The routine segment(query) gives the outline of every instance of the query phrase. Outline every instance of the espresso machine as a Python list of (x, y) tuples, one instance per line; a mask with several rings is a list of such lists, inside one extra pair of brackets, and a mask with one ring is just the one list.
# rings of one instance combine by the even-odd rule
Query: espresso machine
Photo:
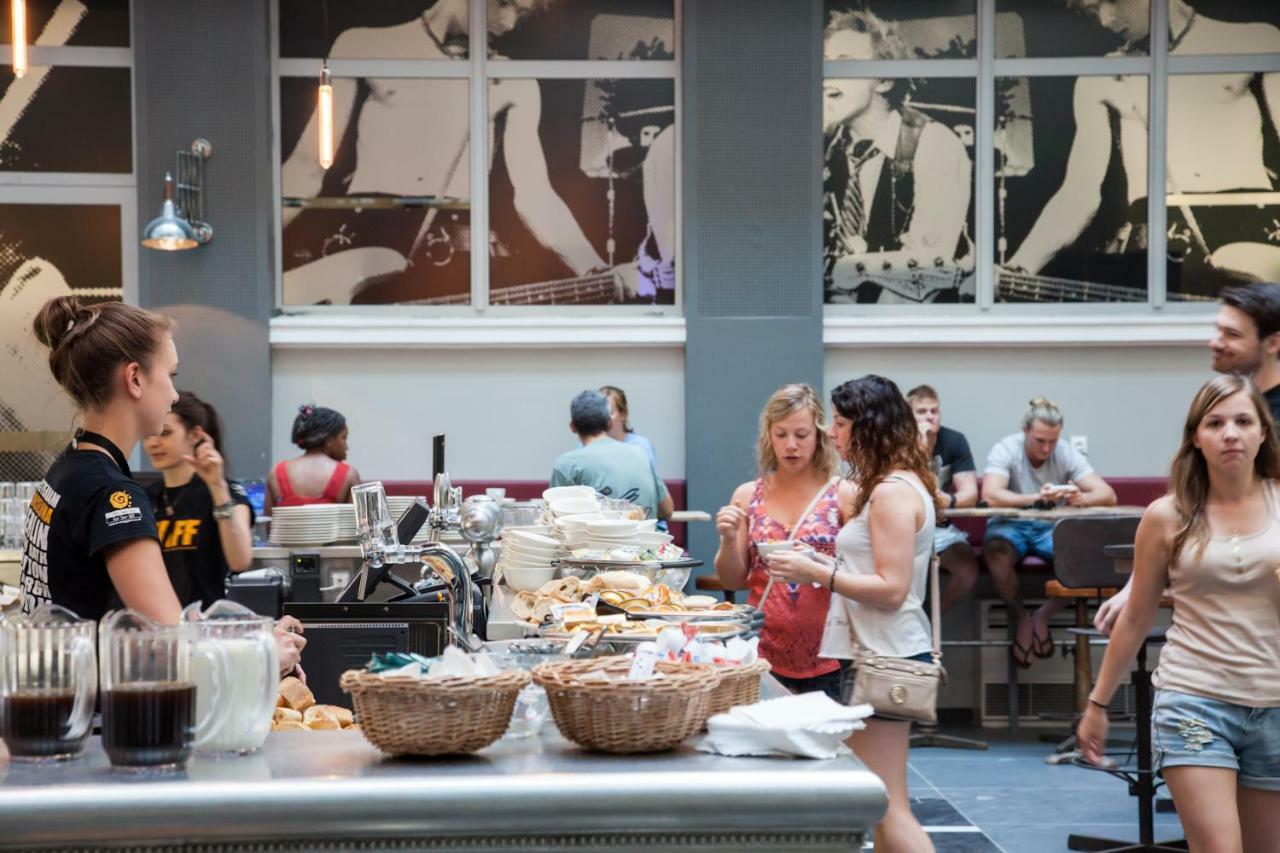
[[(487, 514), (462, 505), (461, 490), (452, 487), (447, 473), (440, 472), (435, 479), (432, 507), (419, 499), (393, 524), (381, 482), (359, 484), (351, 490), (363, 563), (335, 602), (293, 602), (284, 604), (284, 612), (302, 621), (307, 642), (301, 661), (318, 702), (350, 706), (350, 699), (336, 685), (343, 671), (364, 666), (374, 652), (405, 651), (433, 657), (450, 644), (469, 650), (476, 647), (484, 633), (488, 607), (479, 585), (489, 581), (475, 577), (464, 559), (438, 539), (444, 532), (465, 532), (464, 519), (472, 515), (473, 550), (490, 531), (478, 516)], [(393, 570), (408, 564), (421, 564), (419, 581), (410, 584)], [(378, 588), (390, 587), (393, 594), (383, 600), (370, 600)], [(425, 524), (429, 530), (425, 541), (414, 545), (414, 539)]]

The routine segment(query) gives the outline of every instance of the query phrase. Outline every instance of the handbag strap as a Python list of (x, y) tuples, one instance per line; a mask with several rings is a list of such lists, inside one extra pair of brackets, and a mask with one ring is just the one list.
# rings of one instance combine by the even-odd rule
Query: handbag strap
[(791, 532), (785, 541), (790, 542), (794, 541), (804, 523), (833, 484), (839, 478), (833, 477), (824, 484), (810, 502), (805, 508), (792, 528)]

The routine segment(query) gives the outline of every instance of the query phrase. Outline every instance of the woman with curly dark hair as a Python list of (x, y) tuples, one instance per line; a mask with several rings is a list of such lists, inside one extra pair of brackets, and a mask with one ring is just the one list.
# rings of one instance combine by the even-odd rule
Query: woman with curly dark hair
[[(832, 393), (834, 441), (858, 484), (849, 519), (836, 537), (836, 559), (785, 551), (768, 557), (771, 573), (777, 580), (798, 583), (820, 583), (832, 592), (831, 609), (820, 652), (822, 656), (852, 661), (856, 645), (878, 655), (931, 661), (932, 635), (923, 607), (933, 549), (933, 531), (939, 499), (936, 484), (909, 404), (894, 382), (874, 374), (839, 385)], [(887, 814), (875, 830), (875, 848), (902, 851), (932, 851), (934, 846), (910, 810), (907, 783), (909, 723), (873, 718), (849, 742), (856, 755), (885, 782), (889, 798)], [(852, 682), (852, 670), (845, 671), (846, 697)]]
[(277, 463), (267, 478), (266, 506), (299, 506), (313, 504), (344, 503), (350, 500), (350, 488), (361, 481), (358, 472), (345, 462), (348, 451), (348, 429), (344, 416), (335, 410), (311, 405), (302, 405), (294, 421), (291, 436), (293, 443), (304, 451), (301, 456)]

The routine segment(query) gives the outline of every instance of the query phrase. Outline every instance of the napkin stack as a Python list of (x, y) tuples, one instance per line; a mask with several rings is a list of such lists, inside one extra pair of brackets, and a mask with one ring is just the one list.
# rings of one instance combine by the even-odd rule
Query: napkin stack
[(844, 706), (819, 691), (768, 700), (751, 705), (734, 707), (727, 713), (713, 716), (707, 721), (708, 734), (695, 745), (699, 750), (731, 756), (784, 756), (821, 759), (834, 758), (848, 752), (843, 742), (850, 734), (865, 727), (862, 721), (873, 714), (871, 705)]

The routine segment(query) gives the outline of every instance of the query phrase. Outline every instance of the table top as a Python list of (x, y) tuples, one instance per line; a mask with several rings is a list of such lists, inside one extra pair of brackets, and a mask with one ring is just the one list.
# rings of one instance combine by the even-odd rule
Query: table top
[(677, 510), (672, 513), (668, 520), (673, 523), (704, 522), (710, 522), (712, 518), (711, 514), (705, 511), (689, 510)]
[(1063, 518), (1098, 516), (1104, 517), (1127, 516), (1141, 516), (1146, 510), (1145, 506), (1122, 505), (1102, 507), (1080, 507), (1062, 506), (1049, 509), (1028, 509), (1013, 507), (977, 507), (955, 508), (943, 510), (942, 514), (949, 518), (991, 518), (996, 517), (1029, 520), (1055, 520)]
[(344, 837), (356, 835), (506, 836), (620, 830), (639, 832), (788, 832), (820, 827), (829, 832), (862, 832), (877, 822), (887, 804), (884, 785), (852, 756), (825, 761), (728, 757), (698, 752), (689, 747), (654, 755), (616, 756), (585, 752), (563, 739), (549, 719), (538, 737), (502, 740), (471, 757), (401, 760), (386, 758), (354, 731), (272, 732), (259, 754), (223, 760), (194, 757), (184, 771), (136, 776), (111, 770), (98, 737), (91, 738), (82, 757), (54, 765), (11, 764), (0, 745), (0, 845), (77, 844), (96, 846), (112, 842), (147, 842)]

